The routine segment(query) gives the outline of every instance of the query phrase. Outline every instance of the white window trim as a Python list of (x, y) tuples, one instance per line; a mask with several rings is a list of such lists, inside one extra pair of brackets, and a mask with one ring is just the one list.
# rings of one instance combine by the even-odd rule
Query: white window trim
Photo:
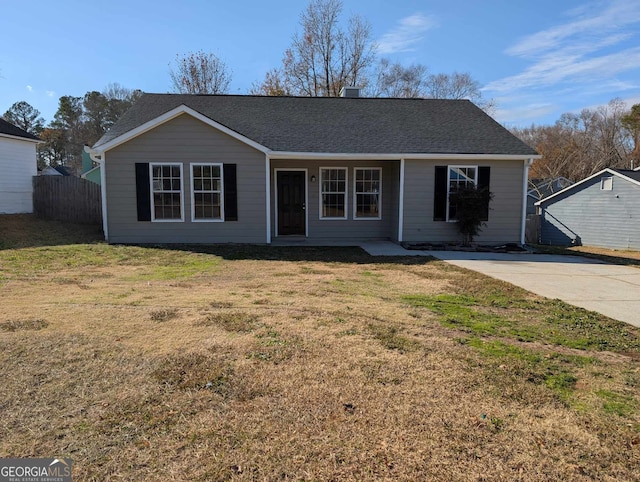
[[(223, 163), (215, 163), (199, 162), (197, 163), (190, 163), (190, 181), (191, 203), (191, 221), (195, 223), (205, 223), (216, 222), (214, 223), (224, 222), (224, 171)], [(194, 177), (193, 170), (195, 166), (219, 166), (220, 170), (220, 201), (221, 217), (218, 219), (213, 218), (207, 219), (195, 219), (195, 195), (196, 193), (193, 185)], [(210, 191), (198, 191), (201, 192), (212, 192)]]
[[(373, 221), (382, 219), (382, 208), (383, 210), (382, 198), (383, 184), (382, 167), (356, 167), (352, 170), (354, 171), (353, 178), (353, 219), (360, 221)], [(378, 211), (379, 215), (376, 217), (357, 217), (357, 197), (358, 193), (356, 190), (356, 183), (357, 177), (356, 172), (359, 170), (377, 170), (380, 174), (379, 178), (380, 188), (378, 195)], [(359, 193), (362, 194), (372, 194), (370, 193)]]
[[(319, 196), (319, 220), (348, 220), (348, 186), (349, 188), (348, 179), (349, 169), (346, 167), (329, 167), (325, 166), (319, 168), (319, 190), (318, 188)], [(324, 217), (322, 213), (323, 213), (323, 209), (322, 172), (326, 169), (343, 170), (345, 173), (345, 181), (344, 204), (344, 217)]]
[(451, 169), (462, 168), (475, 168), (475, 172), (474, 185), (477, 186), (478, 182), (478, 165), (447, 165), (447, 184), (446, 207), (446, 222), (456, 223), (457, 219), (449, 220), (450, 206), (449, 198), (450, 194), (450, 184), (451, 180), (450, 177)]
[[(184, 183), (183, 162), (150, 162), (149, 165), (150, 198), (151, 214), (151, 222), (184, 222)], [(180, 170), (181, 189), (180, 190), (181, 215), (180, 219), (156, 219), (155, 216), (154, 190), (153, 181), (153, 166), (179, 166)]]

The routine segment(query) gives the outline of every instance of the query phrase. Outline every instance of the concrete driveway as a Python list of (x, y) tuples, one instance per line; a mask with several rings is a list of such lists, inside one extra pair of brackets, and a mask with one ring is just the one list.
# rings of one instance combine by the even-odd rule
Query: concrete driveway
[(558, 298), (570, 304), (601, 313), (611, 318), (626, 322), (640, 327), (640, 269), (632, 267), (609, 264), (595, 260), (577, 256), (529, 254), (474, 253), (450, 251), (420, 251), (457, 266), (473, 270), (510, 283), (542, 296), (553, 299)]

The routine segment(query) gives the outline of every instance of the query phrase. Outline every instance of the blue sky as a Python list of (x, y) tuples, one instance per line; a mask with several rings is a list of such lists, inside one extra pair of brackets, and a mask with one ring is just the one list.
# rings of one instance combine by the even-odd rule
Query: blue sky
[[(497, 102), (496, 119), (510, 127), (554, 123), (562, 113), (597, 107), (618, 96), (630, 104), (640, 103), (640, 2), (633, 0), (608, 0), (585, 2), (568, 0), (538, 1), (490, 0), (478, 1), (344, 0), (344, 19), (356, 13), (369, 21), (380, 55), (405, 64), (422, 63), (433, 73), (468, 72), (482, 84), (484, 96)], [(177, 55), (198, 50), (211, 51), (226, 61), (233, 74), (230, 93), (245, 94), (270, 68), (279, 66), (307, 2), (290, 0), (253, 1), (157, 0), (151, 2), (136, 0), (71, 0), (31, 2), (3, 2), (0, 26), (4, 44), (0, 52), (0, 114), (17, 101), (24, 100), (40, 110), (47, 121), (51, 121), (61, 95), (83, 96), (89, 90), (102, 90), (111, 82), (149, 92), (166, 92), (170, 90), (169, 65)]]

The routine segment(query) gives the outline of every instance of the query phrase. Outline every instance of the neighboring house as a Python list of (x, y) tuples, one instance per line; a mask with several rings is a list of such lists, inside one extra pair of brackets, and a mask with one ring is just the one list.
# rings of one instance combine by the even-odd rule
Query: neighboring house
[(72, 174), (70, 170), (66, 167), (61, 165), (54, 166), (47, 166), (41, 171), (41, 175), (46, 176), (71, 176)]
[(533, 179), (529, 180), (529, 190), (527, 194), (527, 214), (531, 215), (537, 213), (535, 203), (570, 186), (574, 182), (564, 177), (559, 177), (551, 179)]
[(448, 191), (467, 184), (487, 185), (494, 194), (488, 221), (476, 241), (483, 244), (523, 242), (528, 168), (538, 154), (468, 100), (277, 97), (211, 95), (145, 94), (90, 150), (93, 160), (101, 163), (105, 238), (111, 243), (266, 243), (291, 237), (316, 243), (384, 239), (400, 242), (460, 242), (455, 222), (455, 207), (448, 203)]
[(33, 213), (33, 184), (32, 177), (37, 174), (37, 165), (36, 146), (40, 141), (37, 137), (10, 123), (0, 117), (0, 214)]
[(92, 161), (90, 157), (89, 150), (87, 146), (85, 146), (85, 150), (83, 150), (82, 155), (82, 171), (81, 178), (85, 179), (99, 185), (101, 184), (101, 174), (100, 165)]
[(542, 244), (561, 245), (586, 245), (617, 249), (640, 249), (640, 171), (605, 169), (537, 203), (541, 218), (541, 240)]

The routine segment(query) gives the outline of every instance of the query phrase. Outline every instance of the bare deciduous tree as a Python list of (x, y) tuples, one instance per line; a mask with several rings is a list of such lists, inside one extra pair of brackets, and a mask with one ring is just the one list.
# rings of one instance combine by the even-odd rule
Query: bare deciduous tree
[(342, 87), (353, 85), (365, 86), (367, 79), (366, 72), (373, 62), (373, 45), (370, 39), (370, 25), (359, 17), (352, 17), (348, 23), (348, 28), (345, 32), (339, 25), (339, 17), (342, 10), (341, 0), (313, 0), (301, 16), (302, 33), (294, 35), (291, 46), (285, 53), (282, 70), (284, 83), (292, 94), (307, 96), (338, 96)]
[(565, 177), (573, 181), (579, 181), (605, 168), (628, 168), (633, 146), (633, 139), (629, 130), (625, 129), (623, 120), (628, 116), (625, 104), (618, 99), (614, 99), (606, 105), (595, 109), (584, 109), (578, 114), (566, 113), (552, 126), (534, 126), (524, 129), (512, 129), (513, 133), (538, 151), (544, 157), (535, 161), (530, 172), (531, 178), (549, 179), (559, 177)]
[(223, 94), (228, 92), (229, 86), (231, 79), (231, 73), (226, 64), (218, 57), (212, 53), (206, 53), (202, 51), (198, 51), (181, 56), (177, 54), (175, 62), (175, 68), (170, 71), (173, 92), (179, 93), (196, 94)]
[(393, 63), (389, 60), (384, 58), (379, 61), (375, 78), (369, 91), (369, 95), (376, 97), (409, 98), (415, 98), (424, 97), (426, 93), (427, 68), (424, 65), (416, 64), (406, 67), (397, 62)]
[(284, 96), (291, 95), (289, 88), (286, 83), (281, 69), (274, 68), (265, 74), (265, 78), (262, 83), (254, 83), (249, 93), (253, 95), (276, 96)]
[(469, 73), (463, 73), (455, 72), (452, 74), (445, 74), (443, 73), (431, 75), (427, 78), (426, 93), (428, 97), (438, 99), (467, 99), (473, 102), (488, 113), (492, 113), (495, 107), (493, 100), (484, 100), (479, 82), (472, 78)]

